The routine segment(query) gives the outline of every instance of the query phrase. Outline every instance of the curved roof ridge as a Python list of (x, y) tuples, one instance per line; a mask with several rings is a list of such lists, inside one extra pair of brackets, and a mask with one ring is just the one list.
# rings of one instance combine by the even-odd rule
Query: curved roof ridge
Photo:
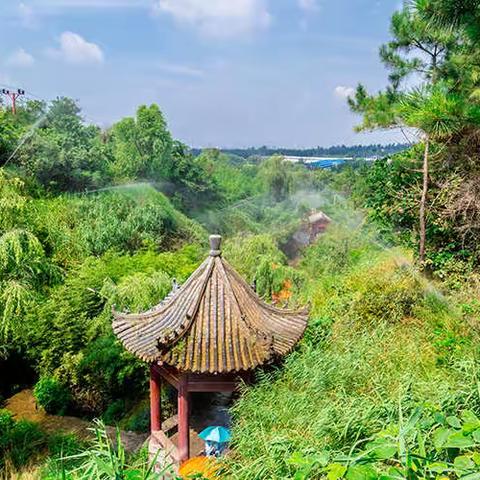
[[(270, 335), (262, 331), (251, 322), (249, 320), (249, 316), (245, 312), (237, 296), (225, 269), (225, 264), (229, 266), (228, 262), (222, 258), (219, 260), (219, 264), (226, 283), (231, 292), (240, 311), (243, 319), (248, 328), (254, 332), (258, 337), (266, 342), (268, 341), (270, 348), (272, 348), (273, 340), (273, 335)], [(258, 297), (252, 289), (251, 291), (253, 298)], [(247, 285), (243, 279), (241, 280)]]
[[(189, 278), (171, 297), (168, 301), (162, 301), (163, 306), (157, 310), (134, 314), (129, 314), (113, 311), (114, 318), (113, 331), (129, 351), (144, 358), (140, 351), (144, 352), (144, 341), (139, 337), (149, 337), (154, 336), (155, 346), (158, 354), (161, 349), (166, 348), (189, 329), (209, 278), (213, 267), (212, 257), (208, 257)], [(173, 311), (179, 301), (179, 315)], [(152, 352), (155, 348), (151, 345), (148, 350)], [(188, 292), (190, 287), (194, 287), (192, 291)], [(199, 289), (199, 295), (195, 295)]]
[[(307, 325), (308, 309), (296, 310), (281, 309), (270, 305), (265, 302), (256, 294), (239, 274), (234, 270), (232, 266), (225, 262), (226, 267), (233, 278), (237, 289), (241, 289), (243, 293), (252, 303), (258, 314), (252, 314), (250, 318), (256, 325), (259, 330), (272, 335), (273, 339), (273, 348), (278, 355), (283, 355), (289, 352), (303, 335)], [(251, 305), (246, 301), (246, 307), (252, 309)]]
[(186, 318), (188, 322), (182, 332), (178, 333), (180, 334), (170, 342), (165, 344), (159, 345), (160, 348), (165, 349), (169, 347), (173, 346), (183, 338), (191, 328), (203, 298), (205, 291), (207, 285), (211, 277), (213, 271), (215, 258), (211, 257), (208, 257), (207, 260), (209, 262), (206, 267), (206, 271), (204, 277), (202, 281), (202, 286), (194, 305), (186, 314)]
[(115, 319), (124, 320), (148, 320), (150, 317), (158, 315), (165, 312), (177, 299), (181, 294), (185, 290), (195, 281), (195, 275), (201, 272), (204, 267), (208, 264), (210, 257), (207, 257), (192, 275), (188, 278), (186, 282), (176, 289), (176, 291), (171, 291), (158, 305), (154, 306), (147, 310), (137, 313), (130, 313), (118, 311), (115, 304), (112, 307), (112, 313)]

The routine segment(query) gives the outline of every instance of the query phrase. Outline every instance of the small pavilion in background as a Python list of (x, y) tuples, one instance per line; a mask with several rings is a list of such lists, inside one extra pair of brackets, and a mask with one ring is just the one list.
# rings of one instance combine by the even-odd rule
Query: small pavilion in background
[[(121, 313), (114, 310), (113, 330), (126, 349), (150, 365), (150, 397), (151, 423), (150, 452), (155, 453), (161, 448), (161, 457), (177, 466), (190, 457), (190, 393), (195, 392), (233, 392), (242, 380), (247, 382), (251, 372), (258, 366), (272, 362), (289, 352), (301, 338), (307, 325), (307, 310), (297, 311), (275, 308), (261, 300), (252, 289), (222, 257), (220, 249), (221, 237), (213, 234), (210, 238), (210, 253), (208, 257), (183, 285), (173, 290), (158, 306), (139, 314)], [(177, 390), (178, 413), (169, 419), (162, 419), (161, 398), (162, 381), (169, 383)], [(178, 432), (172, 437), (175, 428)], [(201, 452), (192, 452), (194, 456)]]

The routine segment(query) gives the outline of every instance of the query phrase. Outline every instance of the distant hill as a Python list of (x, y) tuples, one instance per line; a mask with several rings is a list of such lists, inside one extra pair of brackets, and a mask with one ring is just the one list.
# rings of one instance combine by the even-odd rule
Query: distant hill
[[(289, 156), (314, 157), (355, 157), (359, 158), (372, 157), (376, 156), (380, 157), (392, 154), (409, 148), (409, 144), (400, 144), (396, 143), (384, 145), (380, 144), (364, 145), (354, 145), (352, 146), (340, 145), (328, 147), (322, 147), (318, 146), (313, 148), (302, 149), (261, 146), (263, 147), (251, 147), (243, 149), (227, 149), (219, 149), (225, 153), (245, 158), (256, 156), (262, 157), (277, 154), (281, 154)], [(201, 149), (195, 148), (191, 150), (196, 155), (200, 154)]]

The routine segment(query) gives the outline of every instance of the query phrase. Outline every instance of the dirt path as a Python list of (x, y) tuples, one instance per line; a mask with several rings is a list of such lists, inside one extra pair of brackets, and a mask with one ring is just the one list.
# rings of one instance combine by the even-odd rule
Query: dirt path
[[(43, 430), (48, 433), (73, 433), (81, 439), (88, 439), (92, 438), (92, 431), (88, 430), (92, 427), (92, 423), (76, 417), (68, 416), (59, 416), (47, 414), (41, 407), (37, 407), (32, 390), (26, 389), (8, 399), (6, 403), (6, 409), (13, 413), (15, 419), (24, 419), (38, 423)], [(130, 452), (138, 450), (144, 443), (148, 437), (148, 434), (121, 431), (122, 442), (126, 450)], [(107, 427), (107, 432), (111, 439), (115, 438), (116, 432), (114, 427)]]

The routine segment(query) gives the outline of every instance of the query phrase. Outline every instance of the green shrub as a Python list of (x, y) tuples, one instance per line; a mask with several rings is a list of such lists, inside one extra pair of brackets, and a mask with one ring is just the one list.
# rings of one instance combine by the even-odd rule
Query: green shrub
[(126, 401), (122, 399), (118, 399), (109, 404), (107, 408), (101, 417), (105, 424), (110, 425), (114, 425), (124, 416), (126, 408)]
[(0, 449), (5, 449), (9, 442), (9, 434), (13, 429), (15, 422), (13, 418), (13, 414), (3, 408), (0, 412)]
[(126, 276), (116, 285), (110, 281), (106, 280), (100, 293), (119, 309), (127, 308), (131, 311), (141, 311), (150, 308), (160, 302), (172, 289), (172, 280), (167, 273), (161, 271), (148, 274), (144, 273), (137, 273)]
[(48, 456), (44, 462), (40, 470), (40, 478), (43, 480), (55, 480), (62, 479), (67, 480), (72, 480), (78, 477), (66, 476), (65, 474), (67, 470), (73, 470), (79, 466), (81, 462), (76, 457), (86, 450), (89, 446), (88, 442), (81, 441), (72, 433), (67, 434), (61, 433), (52, 435), (48, 439), (47, 445), (48, 447)]
[(47, 444), (49, 453), (51, 457), (56, 458), (73, 455), (78, 453), (85, 448), (85, 442), (80, 441), (73, 433), (63, 434), (65, 433), (61, 433), (52, 435), (48, 439)]
[(425, 286), (417, 273), (410, 267), (399, 267), (386, 261), (375, 268), (360, 271), (347, 278), (345, 286), (351, 291), (351, 301), (347, 303), (347, 310), (345, 314), (364, 323), (375, 324), (383, 320), (391, 322), (395, 322), (413, 315), (414, 308), (420, 306), (425, 294)]
[(382, 250), (381, 245), (377, 244), (374, 233), (363, 225), (361, 215), (349, 213), (349, 216), (354, 218), (342, 218), (343, 212), (337, 213), (340, 222), (330, 225), (325, 233), (319, 237), (315, 243), (305, 250), (301, 263), (301, 268), (311, 279), (330, 274), (336, 275), (349, 270), (366, 259), (374, 257)]
[[(143, 432), (145, 433), (150, 431), (150, 411), (149, 400), (143, 401), (138, 404), (129, 415), (129, 416), (124, 419), (121, 424), (122, 428), (128, 431)], [(167, 417), (170, 404), (169, 400), (162, 395), (162, 411), (166, 418)]]
[(295, 479), (304, 480), (326, 476), (330, 479), (362, 479), (366, 480), (407, 479), (411, 480), (436, 479), (474, 479), (480, 477), (480, 419), (470, 410), (463, 411), (460, 417), (418, 407), (412, 411), (411, 415), (403, 420), (403, 415), (399, 415), (400, 421), (396, 424), (391, 424), (371, 437), (357, 442), (358, 447), (351, 449), (349, 453), (337, 455), (327, 451), (307, 453), (294, 452), (286, 462), (295, 474)]
[(57, 380), (54, 378), (48, 376), (40, 378), (34, 388), (34, 395), (38, 404), (44, 408), (47, 413), (63, 415), (67, 409), (71, 400), (70, 394), (67, 388)]
[(285, 298), (278, 298), (287, 302), (292, 292), (301, 290), (304, 280), (302, 274), (293, 268), (285, 265), (274, 263), (267, 257), (259, 261), (259, 264), (255, 273), (255, 280), (256, 290), (259, 296), (263, 297), (269, 301), (274, 294), (278, 294), (284, 290), (286, 294)]
[[(79, 399), (91, 399), (90, 403), (84, 402), (84, 412), (92, 414), (100, 414), (113, 399), (121, 399), (136, 398), (143, 395), (148, 385), (146, 366), (132, 355), (125, 351), (124, 347), (112, 335), (101, 337), (92, 342), (84, 351), (83, 356), (77, 367), (77, 383), (71, 387), (79, 394)], [(82, 404), (78, 404), (76, 408), (81, 408)], [(120, 405), (115, 405), (117, 410)]]
[(150, 246), (157, 250), (179, 246), (185, 243), (204, 241), (206, 234), (201, 226), (178, 211), (165, 196), (149, 185), (137, 184), (132, 186), (120, 187), (96, 194), (79, 196), (63, 195), (45, 200), (38, 200), (33, 203), (29, 220), (38, 236), (55, 259), (63, 265), (71, 266), (73, 262), (82, 260), (91, 255), (101, 256), (109, 250), (133, 252)]
[(11, 413), (6, 410), (0, 410), (0, 473), (7, 459), (11, 462), (16, 469), (26, 465), (32, 458), (44, 449), (46, 443), (46, 437), (37, 424), (25, 420), (15, 421)]
[(150, 431), (150, 408), (145, 408), (142, 410), (140, 410), (130, 417), (130, 418), (126, 425), (127, 430), (137, 432), (145, 433)]
[(268, 260), (273, 263), (281, 265), (286, 263), (286, 257), (279, 249), (275, 241), (271, 235), (265, 234), (260, 235), (246, 235), (248, 236), (232, 239), (225, 243), (224, 250), (226, 259), (244, 276), (249, 283), (254, 281), (258, 270), (259, 264)]

